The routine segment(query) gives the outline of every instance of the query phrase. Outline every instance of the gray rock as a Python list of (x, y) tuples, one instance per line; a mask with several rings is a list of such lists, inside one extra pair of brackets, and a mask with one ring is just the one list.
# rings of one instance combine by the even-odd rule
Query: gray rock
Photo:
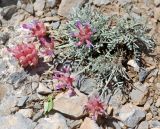
[(127, 4), (132, 2), (132, 0), (118, 0), (119, 4), (123, 6)]
[(45, 7), (45, 0), (36, 0), (34, 4), (34, 10), (37, 11), (43, 11), (43, 10)]
[(54, 9), (51, 10), (51, 15), (53, 16), (57, 15), (57, 11)]
[(27, 4), (24, 9), (29, 13), (33, 15), (34, 13), (34, 9), (33, 4)]
[(3, 129), (34, 129), (34, 128), (36, 125), (36, 123), (32, 122), (30, 119), (26, 118), (19, 114), (15, 115), (1, 116), (0, 119), (0, 128)]
[(149, 72), (144, 68), (140, 68), (139, 75), (139, 80), (140, 82), (144, 82), (145, 80), (149, 74)]
[(152, 113), (154, 117), (158, 115), (158, 109), (153, 105), (150, 106), (151, 113)]
[(160, 4), (160, 0), (154, 0), (154, 4), (157, 6), (159, 6)]
[(87, 93), (85, 94), (90, 94), (95, 88), (96, 90), (97, 84), (96, 80), (92, 79), (83, 79), (83, 81), (82, 79), (78, 85), (78, 89), (82, 92)]
[(73, 117), (79, 117), (83, 115), (84, 113), (85, 106), (88, 100), (87, 96), (81, 93), (77, 90), (76, 91), (76, 95), (71, 97), (70, 97), (68, 92), (59, 94), (59, 96), (58, 94), (54, 100), (54, 110), (56, 110), (65, 114), (69, 115)]
[(0, 116), (3, 115), (8, 115), (12, 112), (12, 108), (16, 106), (17, 100), (17, 98), (15, 96), (11, 95), (4, 97), (1, 102), (0, 107)]
[(122, 122), (123, 120), (123, 122), (127, 127), (134, 128), (138, 123), (140, 121), (144, 118), (146, 113), (140, 108), (136, 106), (129, 103), (125, 105), (120, 109), (119, 113), (119, 117)]
[(18, 105), (18, 107), (22, 107), (24, 105), (28, 98), (28, 96), (22, 96), (22, 97), (18, 99), (17, 107)]
[(26, 80), (27, 74), (24, 70), (20, 70), (22, 71), (12, 73), (10, 74), (7, 80), (7, 83), (12, 84), (16, 87), (14, 88), (19, 88), (17, 87), (21, 86), (21, 83), (24, 83), (25, 78)]
[(44, 85), (43, 83), (39, 83), (39, 88), (38, 86), (37, 92), (42, 95), (47, 95), (53, 92), (51, 91), (53, 90), (51, 90)]
[(58, 12), (58, 14), (65, 17), (70, 17), (68, 16), (72, 13), (73, 9), (73, 8), (77, 8), (83, 5), (86, 1), (87, 0), (62, 0), (59, 7)]
[(93, 0), (93, 2), (94, 4), (99, 6), (104, 5), (110, 4), (109, 3), (113, 0)]
[(153, 120), (149, 122), (150, 126), (150, 128), (160, 128), (160, 121), (156, 120)]
[(101, 129), (95, 121), (87, 117), (87, 118), (84, 119), (84, 121), (81, 126), (80, 129)]
[(143, 121), (139, 124), (138, 129), (149, 129), (149, 123), (147, 121)]
[(42, 107), (42, 105), (37, 102), (36, 104), (35, 102), (34, 108), (37, 109), (41, 109)]
[(159, 96), (155, 105), (157, 108), (160, 107), (160, 96)]
[(67, 124), (70, 129), (76, 129), (81, 125), (82, 121), (82, 119), (78, 120), (75, 120), (67, 119)]
[(58, 21), (57, 22), (53, 22), (51, 25), (53, 30), (54, 29), (58, 29), (59, 25), (60, 27), (60, 22)]
[(32, 82), (32, 91), (36, 91), (37, 87), (38, 89), (39, 83), (38, 82)]
[(9, 39), (10, 38), (9, 33), (4, 33), (0, 32), (0, 45), (5, 45), (5, 44)]
[(18, 1), (19, 0), (0, 0), (0, 7), (3, 7), (12, 5), (16, 5)]
[(12, 16), (17, 10), (16, 6), (15, 5), (11, 5), (11, 6), (4, 7), (2, 12), (1, 13), (1, 14), (5, 20), (10, 20)]
[(4, 78), (3, 74), (4, 76), (7, 70), (7, 65), (1, 58), (0, 60), (0, 79), (4, 79)]
[(41, 118), (38, 122), (39, 124), (34, 128), (37, 129), (69, 129), (66, 123), (66, 121), (64, 117), (60, 114), (59, 113), (55, 113), (53, 116), (49, 116), (49, 118)]
[(40, 110), (40, 111), (36, 113), (33, 117), (33, 121), (38, 121), (38, 119), (42, 118), (43, 114), (43, 110)]
[(21, 109), (16, 113), (19, 113), (25, 117), (30, 118), (32, 117), (33, 113), (33, 109)]
[(105, 97), (105, 102), (109, 104), (109, 105), (113, 107), (113, 114), (117, 114), (118, 111), (121, 106), (122, 108), (122, 106), (127, 100), (127, 96), (123, 94), (121, 90), (119, 89), (117, 89), (114, 94), (115, 95), (109, 94)]
[(146, 102), (149, 95), (148, 84), (147, 83), (143, 84), (142, 84), (138, 82), (134, 84), (134, 88), (135, 87), (130, 94), (131, 100), (135, 105), (144, 105)]
[(56, 5), (57, 1), (58, 0), (46, 0), (46, 8), (50, 7), (51, 8), (52, 8)]

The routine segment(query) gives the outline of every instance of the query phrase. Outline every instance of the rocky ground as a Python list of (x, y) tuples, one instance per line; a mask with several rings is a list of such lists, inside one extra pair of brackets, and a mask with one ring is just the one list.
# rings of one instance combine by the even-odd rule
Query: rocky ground
[[(22, 23), (35, 19), (39, 19), (44, 22), (47, 27), (52, 30), (57, 30), (61, 25), (65, 23), (65, 19), (69, 18), (69, 14), (72, 12), (72, 8), (78, 7), (88, 2), (87, 0), (35, 0), (35, 3), (31, 0), (15, 0), (11, 2), (10, 0), (0, 0), (0, 90), (0, 129), (160, 129), (160, 50), (160, 0), (119, 0), (115, 1), (111, 0), (90, 0), (92, 6), (107, 15), (115, 14), (122, 15), (126, 15), (126, 10), (130, 11), (132, 16), (138, 19), (143, 16), (146, 20), (150, 29), (150, 35), (152, 35), (156, 42), (157, 46), (155, 52), (149, 57), (144, 57), (144, 61), (146, 62), (147, 70), (144, 74), (148, 75), (143, 84), (138, 81), (135, 74), (131, 74), (134, 81), (134, 86), (136, 87), (128, 96), (129, 99), (126, 99), (122, 92), (118, 91), (113, 95), (107, 97), (110, 98), (109, 105), (107, 112), (111, 117), (107, 118), (103, 126), (90, 118), (84, 116), (84, 108), (89, 97), (83, 92), (90, 92), (90, 88), (96, 86), (95, 80), (90, 78), (85, 80), (82, 84), (82, 89), (76, 91), (77, 95), (69, 98), (67, 93), (60, 93), (55, 95), (53, 110), (49, 114), (45, 115), (43, 105), (47, 95), (54, 94), (54, 89), (52, 80), (45, 80), (41, 73), (47, 69), (44, 65), (40, 66), (29, 73), (19, 66), (18, 62), (3, 48), (10, 46), (12, 46), (20, 42), (24, 41), (25, 32), (19, 27)], [(136, 67), (131, 59), (129, 64), (136, 69)]]

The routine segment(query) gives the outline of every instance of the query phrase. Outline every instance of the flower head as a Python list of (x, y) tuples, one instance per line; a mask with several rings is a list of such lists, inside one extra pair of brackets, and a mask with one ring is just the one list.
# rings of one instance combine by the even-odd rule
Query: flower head
[(89, 114), (92, 119), (97, 120), (98, 116), (106, 115), (105, 114), (105, 107), (103, 103), (101, 101), (98, 96), (94, 96), (94, 97), (89, 98), (88, 102), (86, 106), (86, 110)]
[(38, 56), (37, 51), (34, 44), (25, 44), (23, 43), (16, 46), (17, 47), (10, 48), (8, 49), (19, 62), (20, 63), (22, 67), (32, 66), (36, 66), (38, 62)]
[(31, 23), (25, 24), (23, 24), (22, 27), (31, 31), (33, 36), (41, 37), (46, 35), (46, 26), (45, 28), (44, 23), (36, 20)]
[(40, 37), (39, 39), (42, 46), (44, 50), (44, 51), (41, 52), (45, 55), (53, 55), (54, 42), (53, 38), (51, 38), (47, 36), (42, 36), (44, 37)]
[(74, 78), (72, 78), (69, 72), (69, 69), (67, 68), (63, 68), (62, 71), (55, 71), (54, 74), (53, 79), (56, 79), (58, 82), (55, 87), (56, 87), (56, 90), (66, 90), (66, 89), (70, 91), (70, 96), (76, 95), (75, 94), (75, 90), (74, 92), (73, 84)]
[(84, 24), (86, 25), (81, 25), (83, 24), (79, 21), (77, 21), (76, 24), (77, 25), (75, 25), (79, 32), (72, 33), (72, 37), (78, 38), (79, 42), (78, 40), (78, 43), (75, 45), (80, 46), (85, 43), (88, 44), (85, 46), (90, 47), (94, 45), (91, 43), (91, 37), (93, 33), (93, 30), (92, 32), (91, 27), (89, 23)]

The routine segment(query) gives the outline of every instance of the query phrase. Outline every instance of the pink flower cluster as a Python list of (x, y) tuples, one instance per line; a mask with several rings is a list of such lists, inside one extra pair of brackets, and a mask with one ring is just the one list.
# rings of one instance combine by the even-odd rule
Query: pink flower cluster
[(76, 27), (78, 30), (78, 32), (76, 32), (72, 33), (72, 37), (77, 38), (79, 40), (78, 43), (75, 44), (78, 46), (80, 46), (85, 43), (88, 44), (85, 46), (90, 47), (92, 46), (93, 48), (93, 45), (91, 41), (91, 37), (94, 32), (91, 30), (91, 27), (89, 23), (84, 24), (86, 25), (81, 25), (83, 24), (79, 21), (76, 22)]
[(69, 90), (70, 94), (70, 96), (76, 95), (75, 94), (75, 90), (74, 92), (73, 84), (74, 78), (71, 77), (70, 72), (70, 68), (68, 67), (64, 67), (66, 68), (62, 68), (62, 71), (55, 71), (54, 74), (53, 79), (56, 79), (58, 82), (55, 87), (57, 91), (58, 90), (67, 90), (65, 89)]
[(31, 31), (32, 35), (33, 36), (37, 37), (39, 40), (43, 49), (44, 49), (42, 52), (42, 54), (47, 55), (53, 55), (54, 42), (53, 38), (51, 38), (47, 35), (46, 30), (46, 28), (43, 22), (38, 21), (34, 21), (31, 23), (27, 24), (23, 24), (22, 27)]
[(10, 48), (8, 49), (19, 62), (20, 63), (22, 67), (32, 66), (36, 66), (38, 62), (38, 54), (36, 49), (34, 45), (35, 44), (25, 44), (23, 43), (16, 46), (17, 47)]
[(86, 106), (86, 110), (89, 114), (90, 116), (93, 120), (97, 120), (99, 116), (101, 116), (105, 115), (105, 106), (101, 101), (98, 96), (94, 96), (94, 97), (89, 98), (88, 102)]

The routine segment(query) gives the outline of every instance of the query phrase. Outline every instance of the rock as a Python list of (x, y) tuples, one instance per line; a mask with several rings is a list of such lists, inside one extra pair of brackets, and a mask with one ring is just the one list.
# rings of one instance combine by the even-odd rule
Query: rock
[(140, 121), (144, 118), (146, 113), (139, 107), (136, 106), (129, 103), (123, 106), (122, 107), (119, 112), (119, 117), (122, 122), (123, 120), (123, 122), (127, 127), (134, 128), (138, 123)]
[(17, 10), (16, 6), (15, 5), (11, 5), (11, 6), (4, 7), (2, 12), (1, 13), (1, 14), (5, 20), (10, 20), (12, 16)]
[(34, 128), (37, 129), (69, 129), (66, 123), (66, 121), (64, 117), (60, 114), (59, 113), (55, 113), (53, 116), (49, 116), (49, 118), (41, 118), (38, 122), (39, 124)]
[(133, 67), (135, 71), (139, 72), (139, 67), (135, 60), (129, 60), (127, 64)]
[(36, 14), (35, 15), (39, 17), (43, 15), (44, 13), (44, 11), (38, 11), (34, 13)]
[[(87, 93), (85, 94), (90, 94), (95, 88), (96, 90), (97, 84), (97, 83), (95, 79), (87, 78), (89, 79), (83, 78), (85, 79), (81, 79), (81, 80), (77, 87), (78, 87), (78, 89), (82, 92)], [(78, 79), (79, 81), (79, 78)]]
[(9, 39), (10, 38), (9, 33), (4, 33), (0, 32), (0, 45), (5, 45), (5, 44)]
[(8, 87), (4, 84), (1, 84), (0, 82), (0, 90), (1, 88), (0, 93), (0, 103), (2, 101), (5, 96), (6, 96), (8, 91)]
[(132, 0), (118, 0), (118, 3), (123, 6), (127, 4), (132, 2)]
[(70, 97), (69, 96), (68, 92), (59, 94), (59, 96), (58, 94), (54, 100), (54, 107), (52, 107), (56, 110), (58, 110), (58, 111), (71, 116), (74, 117), (78, 117), (82, 116), (84, 112), (84, 108), (88, 100), (87, 96), (81, 93), (77, 90), (76, 89), (76, 93), (77, 95)]
[(154, 18), (158, 21), (160, 21), (160, 8), (154, 8)]
[(150, 99), (145, 103), (144, 108), (145, 111), (149, 111), (151, 104), (152, 106), (153, 99)]
[(29, 13), (33, 15), (34, 13), (34, 9), (33, 4), (28, 3), (25, 7), (24, 9)]
[(150, 126), (150, 128), (160, 128), (160, 121), (156, 120), (153, 120), (149, 122)]
[(26, 118), (19, 114), (17, 114), (15, 115), (1, 116), (0, 117), (0, 128), (3, 129), (34, 129), (34, 128), (36, 125), (36, 123), (32, 122), (30, 119)]
[(138, 129), (149, 129), (149, 125), (147, 121), (143, 121), (139, 124)]
[(94, 120), (89, 119), (91, 118), (86, 117), (84, 120), (84, 121), (80, 127), (80, 129), (101, 129)]
[(55, 22), (53, 21), (57, 22), (55, 21), (60, 21), (60, 17), (58, 16), (54, 16), (50, 17), (46, 17), (42, 19), (40, 19), (44, 22), (51, 22), (49, 21)]
[(0, 79), (4, 79), (4, 78), (3, 74), (4, 76), (6, 72), (8, 68), (7, 69), (7, 65), (1, 58), (0, 61)]
[(40, 110), (40, 111), (36, 113), (33, 117), (33, 121), (38, 121), (38, 119), (40, 119), (43, 115), (43, 110)]
[(30, 118), (32, 117), (33, 113), (33, 109), (21, 109), (16, 113), (19, 113), (25, 117)]
[(139, 71), (139, 81), (143, 83), (149, 74), (149, 72), (145, 69), (147, 68), (143, 68), (141, 67)]
[(157, 108), (160, 107), (160, 96), (159, 96), (155, 105)]
[(158, 115), (158, 111), (156, 107), (153, 105), (150, 106), (151, 113), (152, 113), (154, 117)]
[(138, 105), (144, 105), (146, 102), (149, 95), (148, 84), (147, 83), (141, 84), (138, 82), (134, 84), (134, 88), (135, 87), (130, 94), (131, 100), (132, 103), (133, 101), (133, 104)]
[(44, 85), (43, 83), (39, 83), (39, 88), (38, 86), (37, 92), (42, 95), (47, 95), (53, 92), (51, 91), (53, 90), (51, 90)]
[(93, 3), (98, 6), (105, 5), (109, 4), (112, 0), (93, 0)]
[(32, 82), (32, 90), (34, 91), (38, 88), (39, 84), (38, 82)]
[(43, 11), (43, 10), (45, 6), (45, 0), (36, 0), (34, 4), (34, 10), (37, 11)]
[(22, 97), (18, 99), (17, 107), (18, 105), (18, 107), (22, 107), (24, 105), (28, 98), (28, 96), (22, 96)]
[(81, 123), (83, 122), (81, 118), (80, 120), (75, 120), (67, 119), (67, 124), (70, 129), (78, 129), (76, 128), (80, 127)]
[(57, 15), (57, 11), (54, 9), (51, 10), (51, 15), (53, 16)]
[(24, 83), (25, 78), (26, 80), (27, 74), (24, 70), (20, 70), (22, 71), (12, 73), (10, 74), (7, 80), (7, 83), (15, 85), (14, 86), (14, 88), (17, 88), (23, 84), (20, 83)]
[(122, 90), (118, 89), (117, 89), (114, 94), (115, 95), (111, 94), (108, 94), (106, 98), (105, 99), (105, 103), (107, 103), (111, 106), (113, 107), (113, 114), (117, 114), (117, 112), (122, 105), (127, 101), (127, 96), (122, 93)]
[(16, 106), (17, 100), (17, 98), (15, 96), (11, 95), (4, 97), (1, 102), (0, 107), (0, 116), (3, 115), (8, 115), (12, 112), (12, 108)]
[(160, 4), (160, 0), (154, 0), (154, 4), (157, 6), (159, 6)]
[(53, 30), (54, 29), (58, 29), (59, 25), (60, 27), (60, 22), (58, 21), (57, 22), (53, 22), (51, 25)]
[(74, 9), (79, 7), (83, 5), (86, 1), (87, 0), (62, 0), (59, 7), (58, 12), (58, 14), (65, 17), (69, 17), (69, 16), (73, 10), (74, 7)]
[(151, 120), (153, 116), (152, 113), (151, 114), (150, 112), (146, 114), (146, 119), (147, 121)]
[(37, 109), (41, 109), (42, 107), (42, 105), (37, 102), (36, 104), (35, 102), (34, 108)]
[(3, 7), (12, 5), (16, 5), (18, 1), (19, 0), (0, 0), (0, 7)]
[(52, 8), (56, 5), (57, 1), (58, 0), (46, 0), (46, 8), (50, 8), (48, 7)]

